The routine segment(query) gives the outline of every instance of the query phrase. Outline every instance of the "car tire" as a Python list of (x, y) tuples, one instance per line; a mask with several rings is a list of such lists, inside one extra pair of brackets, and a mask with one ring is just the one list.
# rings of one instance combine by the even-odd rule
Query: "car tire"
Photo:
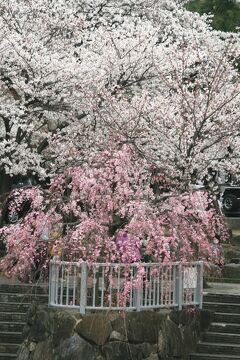
[(223, 206), (224, 210), (229, 211), (233, 211), (237, 209), (239, 204), (238, 202), (238, 198), (234, 195), (228, 194), (229, 195), (225, 195), (223, 199)]

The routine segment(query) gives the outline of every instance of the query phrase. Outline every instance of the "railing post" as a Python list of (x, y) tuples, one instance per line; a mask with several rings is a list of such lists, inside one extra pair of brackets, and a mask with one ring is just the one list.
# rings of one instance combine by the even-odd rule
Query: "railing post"
[(181, 310), (182, 310), (183, 302), (183, 271), (182, 264), (179, 264), (178, 267), (178, 277), (179, 275), (178, 284), (178, 309)]
[(86, 262), (82, 262), (84, 263), (81, 263), (81, 280), (80, 297), (80, 312), (81, 314), (85, 314), (86, 310), (87, 291), (87, 266)]
[(197, 292), (196, 301), (199, 305), (199, 308), (202, 309), (203, 297), (203, 263), (202, 261), (197, 264)]
[(140, 312), (141, 306), (141, 300), (142, 294), (141, 287), (143, 286), (140, 286), (140, 287), (136, 289), (136, 311), (139, 312)]
[(49, 280), (49, 289), (50, 293), (49, 300), (49, 305), (56, 305), (57, 303), (58, 285), (58, 273), (59, 267), (54, 258), (50, 263)]
[(179, 288), (179, 265), (174, 265), (173, 272), (174, 283), (173, 284), (173, 303), (178, 305), (178, 301), (179, 295), (178, 296)]
[(48, 292), (49, 291), (48, 303), (49, 307), (52, 303), (52, 263), (50, 260), (49, 265), (49, 282), (48, 286), (49, 288)]
[(173, 301), (177, 306), (180, 311), (182, 309), (182, 305), (183, 287), (183, 282), (182, 265), (179, 263), (174, 266), (174, 290), (173, 292), (174, 296)]

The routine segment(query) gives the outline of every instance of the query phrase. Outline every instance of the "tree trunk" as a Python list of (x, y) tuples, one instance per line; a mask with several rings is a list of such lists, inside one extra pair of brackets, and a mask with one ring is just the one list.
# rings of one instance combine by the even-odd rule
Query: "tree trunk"
[(0, 198), (1, 200), (1, 195), (10, 191), (12, 186), (13, 180), (13, 178), (11, 177), (3, 171), (0, 171)]

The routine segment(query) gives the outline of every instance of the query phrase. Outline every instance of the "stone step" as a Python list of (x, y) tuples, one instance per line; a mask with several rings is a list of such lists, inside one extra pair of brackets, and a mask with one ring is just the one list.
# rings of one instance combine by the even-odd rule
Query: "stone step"
[(25, 323), (23, 322), (4, 322), (0, 321), (0, 333), (3, 332), (22, 332), (25, 325)]
[(16, 355), (20, 345), (23, 341), (23, 331), (26, 319), (26, 313), (29, 309), (31, 303), (35, 302), (43, 304), (48, 304), (48, 288), (46, 285), (45, 287), (33, 285), (18, 285), (0, 284), (0, 360), (14, 359), (18, 356)]
[(0, 321), (5, 322), (25, 322), (26, 318), (26, 313), (10, 312), (0, 312)]
[(213, 322), (224, 323), (231, 323), (240, 324), (240, 314), (228, 313), (221, 313), (217, 312), (213, 314)]
[(23, 337), (22, 332), (0, 332), (0, 343), (8, 343), (21, 344), (23, 340)]
[(6, 353), (0, 353), (0, 360), (1, 360), (16, 359), (17, 355), (16, 354)]
[(35, 302), (43, 304), (47, 304), (48, 302), (48, 295), (40, 294), (35, 294), (9, 293), (0, 293), (0, 303), (4, 303), (8, 302), (13, 303), (28, 303)]
[(202, 339), (204, 342), (219, 343), (240, 344), (240, 336), (239, 334), (225, 333), (210, 332), (206, 332), (202, 335)]
[(240, 324), (235, 323), (211, 323), (209, 330), (210, 332), (227, 333), (236, 334), (240, 334)]
[(28, 303), (9, 303), (0, 302), (0, 311), (3, 312), (10, 312), (25, 313), (27, 312), (30, 306), (30, 304)]
[(202, 353), (194, 353), (190, 355), (190, 360), (240, 360), (240, 356), (220, 354), (216, 354)]
[(0, 284), (0, 293), (8, 293), (27, 294), (43, 294), (47, 295), (48, 293), (48, 286), (45, 284), (41, 286), (41, 285), (18, 284), (14, 285), (6, 284)]
[(0, 341), (0, 351), (1, 355), (3, 353), (12, 354), (16, 354), (20, 346), (20, 344), (8, 343), (1, 343)]
[(203, 309), (210, 310), (210, 311), (226, 313), (231, 313), (240, 314), (240, 303), (223, 303), (217, 302), (219, 303), (211, 302), (204, 302), (203, 305)]
[(200, 353), (216, 354), (235, 355), (239, 356), (240, 352), (240, 344), (230, 344), (224, 343), (222, 344), (214, 342), (204, 342), (202, 341), (198, 343), (197, 348), (197, 352)]
[(207, 293), (203, 295), (203, 303), (207, 302), (211, 302), (218, 303), (218, 302), (223, 303), (232, 303), (239, 304), (240, 302), (240, 295), (224, 294), (219, 294)]

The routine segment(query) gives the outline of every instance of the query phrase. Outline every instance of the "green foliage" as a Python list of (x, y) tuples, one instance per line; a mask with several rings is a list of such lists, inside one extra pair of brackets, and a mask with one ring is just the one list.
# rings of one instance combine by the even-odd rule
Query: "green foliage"
[(225, 31), (236, 31), (236, 27), (240, 27), (240, 5), (234, 0), (191, 0), (187, 5), (187, 9), (191, 11), (198, 12), (201, 14), (210, 13), (214, 15), (212, 26), (215, 29)]

